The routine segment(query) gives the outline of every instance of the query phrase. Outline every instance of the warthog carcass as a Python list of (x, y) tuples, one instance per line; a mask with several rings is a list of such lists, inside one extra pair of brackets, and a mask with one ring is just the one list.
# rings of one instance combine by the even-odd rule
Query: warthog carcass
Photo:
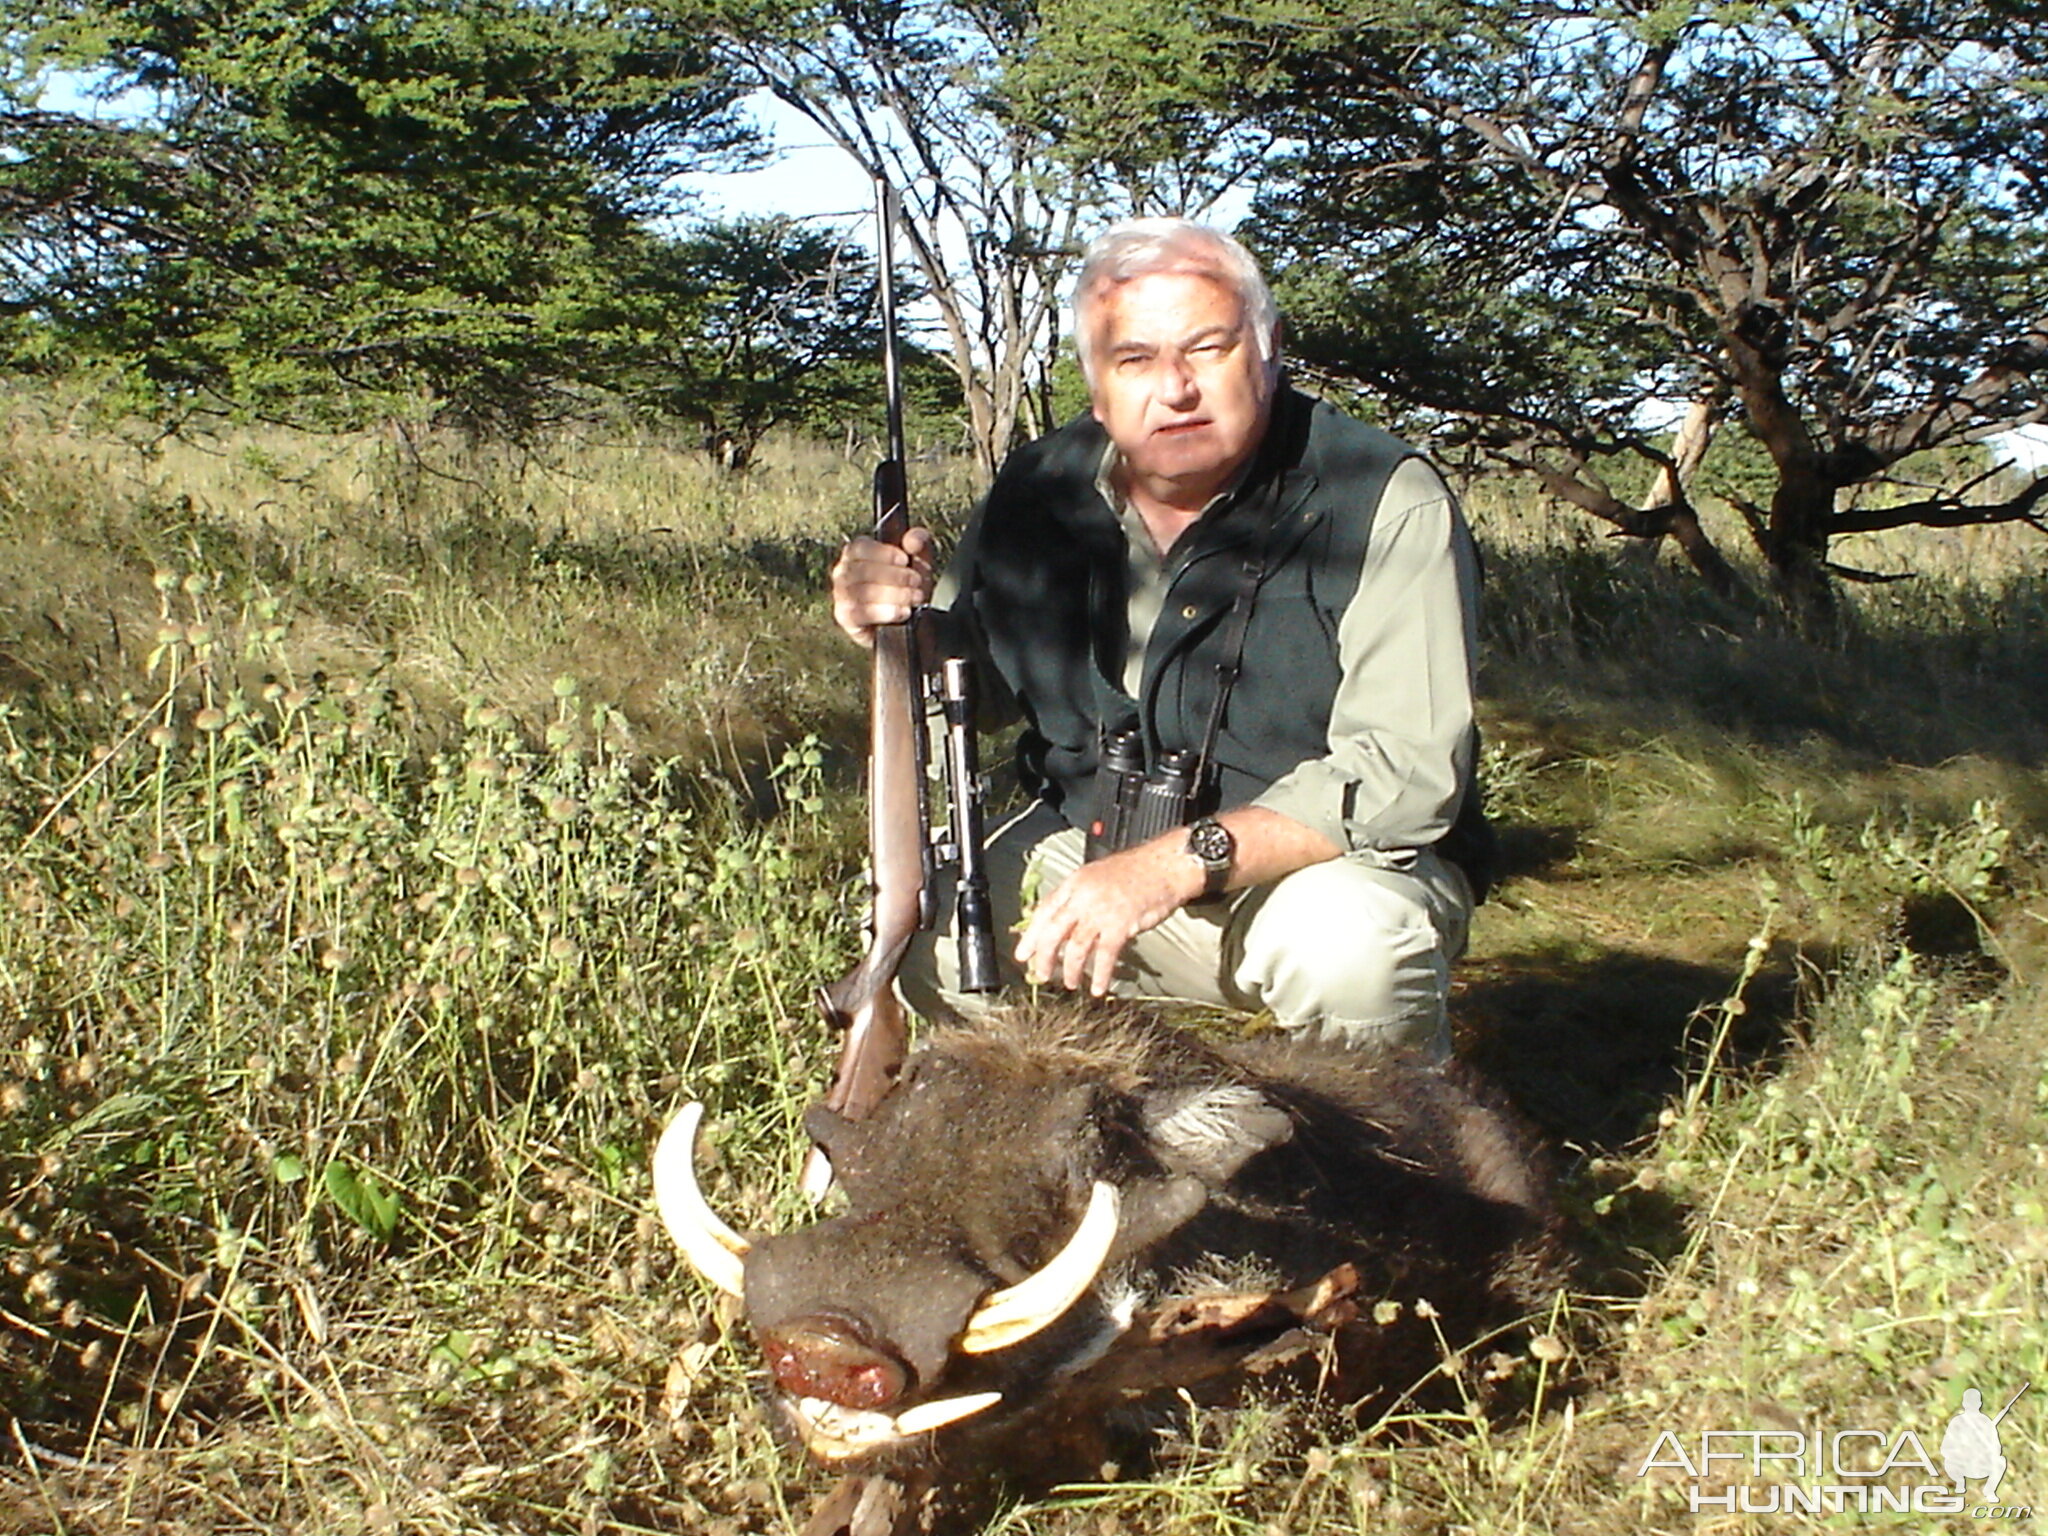
[[(1012, 1010), (985, 1024), (933, 1033), (873, 1115), (856, 1124), (817, 1105), (806, 1118), (846, 1194), (846, 1211), (796, 1231), (746, 1242), (709, 1210), (692, 1169), (697, 1106), (676, 1117), (656, 1154), (656, 1197), (672, 1235), (706, 1278), (738, 1296), (768, 1362), (778, 1412), (817, 1461), (909, 1481), (1021, 1466), (1070, 1469), (1103, 1452), (1102, 1427), (1132, 1405), (1319, 1350), (1318, 1369), (1338, 1372), (1349, 1395), (1407, 1387), (1452, 1345), (1539, 1303), (1557, 1287), (1556, 1224), (1541, 1158), (1528, 1136), (1458, 1067), (1280, 1035), (1218, 1047), (1131, 1009)], [(812, 1529), (891, 1530), (844, 1517)]]

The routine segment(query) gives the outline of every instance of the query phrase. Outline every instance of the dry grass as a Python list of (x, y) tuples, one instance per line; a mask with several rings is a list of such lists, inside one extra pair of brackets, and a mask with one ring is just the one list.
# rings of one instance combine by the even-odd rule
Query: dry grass
[[(792, 1219), (797, 1116), (823, 1071), (808, 989), (843, 966), (856, 930), (858, 829), (848, 793), (859, 671), (830, 638), (816, 593), (833, 530), (863, 519), (864, 469), (796, 444), (739, 486), (659, 444), (583, 445), (546, 467), (438, 445), (424, 462), (386, 442), (253, 438), (200, 453), (70, 439), (19, 413), (1, 450), (0, 523), (14, 555), (0, 575), (0, 1529), (34, 1532), (763, 1532), (787, 1528), (816, 1485), (773, 1445), (752, 1403), (749, 1349), (672, 1260), (646, 1212), (645, 1147), (679, 1096), (712, 1105), (719, 1201), (744, 1226)], [(1373, 1426), (1280, 1406), (1199, 1421), (1151, 1474), (1002, 1512), (1003, 1533), (1690, 1530), (1683, 1480), (1635, 1474), (1660, 1433), (1802, 1425), (1937, 1433), (1966, 1384), (1997, 1398), (2048, 1376), (2042, 1149), (2048, 1100), (2047, 643), (2039, 549), (1860, 598), (1855, 631), (1826, 653), (1738, 621), (1668, 574), (1617, 566), (1602, 544), (1491, 513), (1490, 771), (1513, 866), (1459, 980), (1463, 1041), (1564, 1148), (1586, 1256), (1561, 1359), (1520, 1360), (1504, 1409), (1401, 1411)], [(2014, 1499), (2048, 1498), (2048, 1420), (2035, 1397), (2007, 1421)], [(1734, 1516), (1717, 1529), (1775, 1531), (1820, 1519)]]
[[(141, 693), (155, 626), (154, 573), (204, 572), (240, 597), (276, 595), (291, 621), (290, 673), (349, 673), (398, 689), (437, 719), (479, 695), (531, 722), (545, 718), (555, 677), (572, 674), (612, 707), (647, 756), (718, 756), (730, 772), (805, 729), (849, 723), (859, 676), (813, 598), (833, 548), (868, 516), (867, 466), (815, 443), (772, 442), (744, 480), (718, 474), (703, 455), (652, 440), (563, 443), (546, 456), (390, 435), (322, 437), (265, 430), (205, 441), (63, 434), (41, 413), (16, 404), (0, 429), (0, 506), (13, 556), (0, 578), (0, 680)], [(957, 471), (944, 463), (917, 473), (919, 506), (957, 503)]]

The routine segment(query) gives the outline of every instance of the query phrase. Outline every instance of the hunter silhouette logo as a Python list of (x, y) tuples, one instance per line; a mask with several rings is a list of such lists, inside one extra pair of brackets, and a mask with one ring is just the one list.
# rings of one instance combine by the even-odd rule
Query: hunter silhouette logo
[[(1686, 1492), (1689, 1509), (1751, 1514), (1779, 1513), (1900, 1512), (1960, 1514), (1982, 1520), (2026, 1520), (2034, 1515), (2031, 1506), (1996, 1503), (2009, 1466), (1998, 1427), (2032, 1385), (2028, 1381), (1993, 1415), (1985, 1414), (1980, 1390), (1967, 1387), (1941, 1438), (1939, 1466), (1913, 1430), (1823, 1429), (1705, 1430), (1690, 1438), (1668, 1430), (1661, 1433), (1636, 1471), (1640, 1478), (1661, 1467), (1693, 1479)], [(1974, 1503), (1967, 1485), (1983, 1483)]]
[(1985, 1416), (1981, 1410), (1981, 1393), (1974, 1387), (1964, 1391), (1961, 1409), (1951, 1420), (1941, 1442), (1942, 1462), (1960, 1495), (1969, 1479), (1984, 1479), (1983, 1500), (1994, 1501), (2008, 1464), (2002, 1453), (1997, 1427), (2032, 1383), (2026, 1383), (1994, 1418)]

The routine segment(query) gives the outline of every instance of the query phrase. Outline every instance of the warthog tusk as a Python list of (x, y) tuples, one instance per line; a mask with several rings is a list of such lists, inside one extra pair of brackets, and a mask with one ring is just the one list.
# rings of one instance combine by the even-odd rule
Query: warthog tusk
[(666, 1228), (688, 1262), (711, 1284), (735, 1297), (744, 1296), (743, 1263), (750, 1246), (712, 1211), (700, 1188), (694, 1171), (695, 1139), (703, 1114), (703, 1105), (691, 1102), (675, 1115), (658, 1142), (652, 1161), (656, 1206)]
[(900, 1434), (910, 1436), (932, 1431), (970, 1417), (1001, 1401), (1002, 1393), (991, 1391), (929, 1402), (905, 1410), (895, 1417), (895, 1427)]
[(929, 1402), (911, 1407), (899, 1415), (849, 1409), (819, 1398), (786, 1399), (786, 1407), (807, 1450), (816, 1458), (830, 1462), (849, 1461), (895, 1447), (907, 1439), (957, 1423), (983, 1411), (1002, 1400), (1002, 1393), (990, 1391)]
[(1119, 1228), (1120, 1195), (1112, 1185), (1099, 1180), (1094, 1184), (1088, 1208), (1074, 1236), (1047, 1264), (1023, 1280), (988, 1297), (971, 1316), (958, 1343), (968, 1353), (988, 1353), (1022, 1342), (1053, 1323), (1076, 1303), (1098, 1276)]

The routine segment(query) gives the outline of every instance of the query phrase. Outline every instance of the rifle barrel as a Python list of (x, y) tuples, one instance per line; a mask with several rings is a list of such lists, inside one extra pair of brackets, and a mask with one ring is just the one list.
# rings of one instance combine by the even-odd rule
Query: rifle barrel
[[(882, 350), (888, 458), (901, 470), (906, 454), (899, 355), (897, 341), (897, 314), (893, 254), (893, 232), (900, 213), (900, 200), (892, 184), (885, 178), (877, 178), (878, 262), (879, 295), (883, 336)], [(907, 505), (907, 495), (900, 504)]]
[(2031, 1385), (2030, 1380), (2020, 1389), (1991, 1422), (1994, 1427), (2008, 1414), (2019, 1399)]

